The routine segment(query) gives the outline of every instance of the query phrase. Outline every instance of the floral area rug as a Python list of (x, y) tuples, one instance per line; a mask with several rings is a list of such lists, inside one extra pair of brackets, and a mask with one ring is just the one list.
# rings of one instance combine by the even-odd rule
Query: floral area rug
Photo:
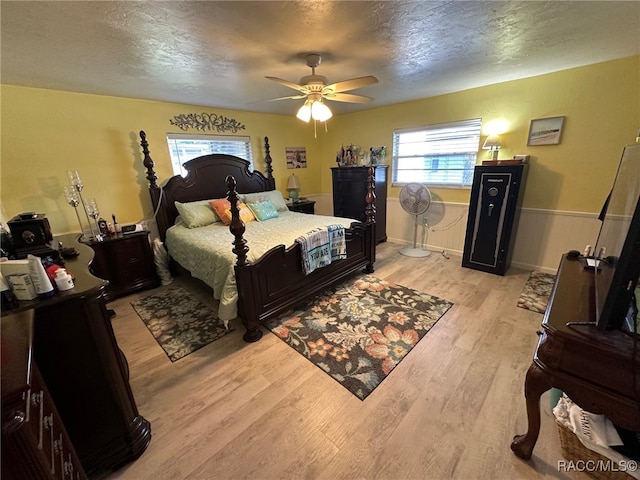
[(530, 275), (517, 301), (517, 306), (521, 308), (530, 310), (544, 314), (546, 309), (547, 305), (555, 280), (555, 275), (534, 271)]
[(181, 287), (170, 287), (131, 303), (137, 313), (172, 362), (176, 361), (233, 331), (233, 329), (227, 330), (211, 309)]
[(453, 304), (445, 300), (370, 276), (359, 276), (334, 287), (299, 308), (266, 322), (267, 327), (289, 345), (340, 383), (360, 399), (364, 400), (425, 335)]

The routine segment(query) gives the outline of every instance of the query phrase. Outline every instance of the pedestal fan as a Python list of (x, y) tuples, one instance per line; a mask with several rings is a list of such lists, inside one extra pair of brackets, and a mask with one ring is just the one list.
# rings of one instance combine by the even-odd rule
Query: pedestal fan
[(407, 213), (414, 215), (414, 230), (413, 247), (404, 247), (398, 251), (403, 255), (411, 257), (425, 257), (429, 256), (431, 252), (421, 248), (417, 248), (417, 232), (419, 221), (419, 216), (424, 214), (428, 209), (431, 203), (431, 194), (428, 188), (424, 185), (416, 183), (411, 183), (404, 186), (400, 193), (399, 200), (402, 207)]

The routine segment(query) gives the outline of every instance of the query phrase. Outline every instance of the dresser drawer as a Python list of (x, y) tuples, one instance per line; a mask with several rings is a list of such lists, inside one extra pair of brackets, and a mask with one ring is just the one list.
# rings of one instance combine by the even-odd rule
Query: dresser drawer
[[(38, 371), (34, 368), (31, 377), (31, 389), (25, 392), (23, 404), (11, 409), (12, 414), (24, 413), (23, 422), (15, 422), (15, 428), (6, 429), (6, 422), (3, 426), (3, 476), (8, 473), (8, 478), (16, 477), (70, 480), (85, 479), (86, 476), (64, 426)], [(4, 450), (12, 452), (6, 455)]]
[(340, 180), (345, 182), (352, 181), (357, 182), (366, 183), (367, 177), (367, 168), (363, 167), (356, 168), (344, 168), (336, 169), (338, 173), (335, 175), (339, 176)]

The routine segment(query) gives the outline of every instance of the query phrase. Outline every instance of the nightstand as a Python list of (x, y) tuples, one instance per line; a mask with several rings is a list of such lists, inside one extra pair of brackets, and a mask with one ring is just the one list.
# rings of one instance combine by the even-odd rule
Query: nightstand
[(151, 248), (148, 238), (150, 232), (144, 231), (126, 234), (118, 234), (106, 236), (103, 241), (91, 241), (86, 242), (94, 251), (95, 255), (90, 267), (91, 271), (95, 276), (109, 281), (105, 294), (106, 301), (110, 301), (118, 297), (126, 295), (135, 291), (159, 286), (160, 282), (156, 272)]
[(309, 214), (315, 214), (315, 201), (307, 200), (301, 200), (296, 203), (287, 203), (287, 206), (290, 211)]

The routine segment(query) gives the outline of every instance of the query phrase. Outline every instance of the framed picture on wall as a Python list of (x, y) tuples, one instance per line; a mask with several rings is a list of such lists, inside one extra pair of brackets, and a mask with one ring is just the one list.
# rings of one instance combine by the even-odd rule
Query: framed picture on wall
[(531, 146), (546, 145), (555, 145), (560, 143), (561, 135), (565, 116), (559, 116), (557, 117), (553, 117), (531, 120), (527, 145)]
[(307, 164), (306, 155), (306, 147), (286, 147), (286, 152), (287, 168), (306, 168), (306, 162)]

